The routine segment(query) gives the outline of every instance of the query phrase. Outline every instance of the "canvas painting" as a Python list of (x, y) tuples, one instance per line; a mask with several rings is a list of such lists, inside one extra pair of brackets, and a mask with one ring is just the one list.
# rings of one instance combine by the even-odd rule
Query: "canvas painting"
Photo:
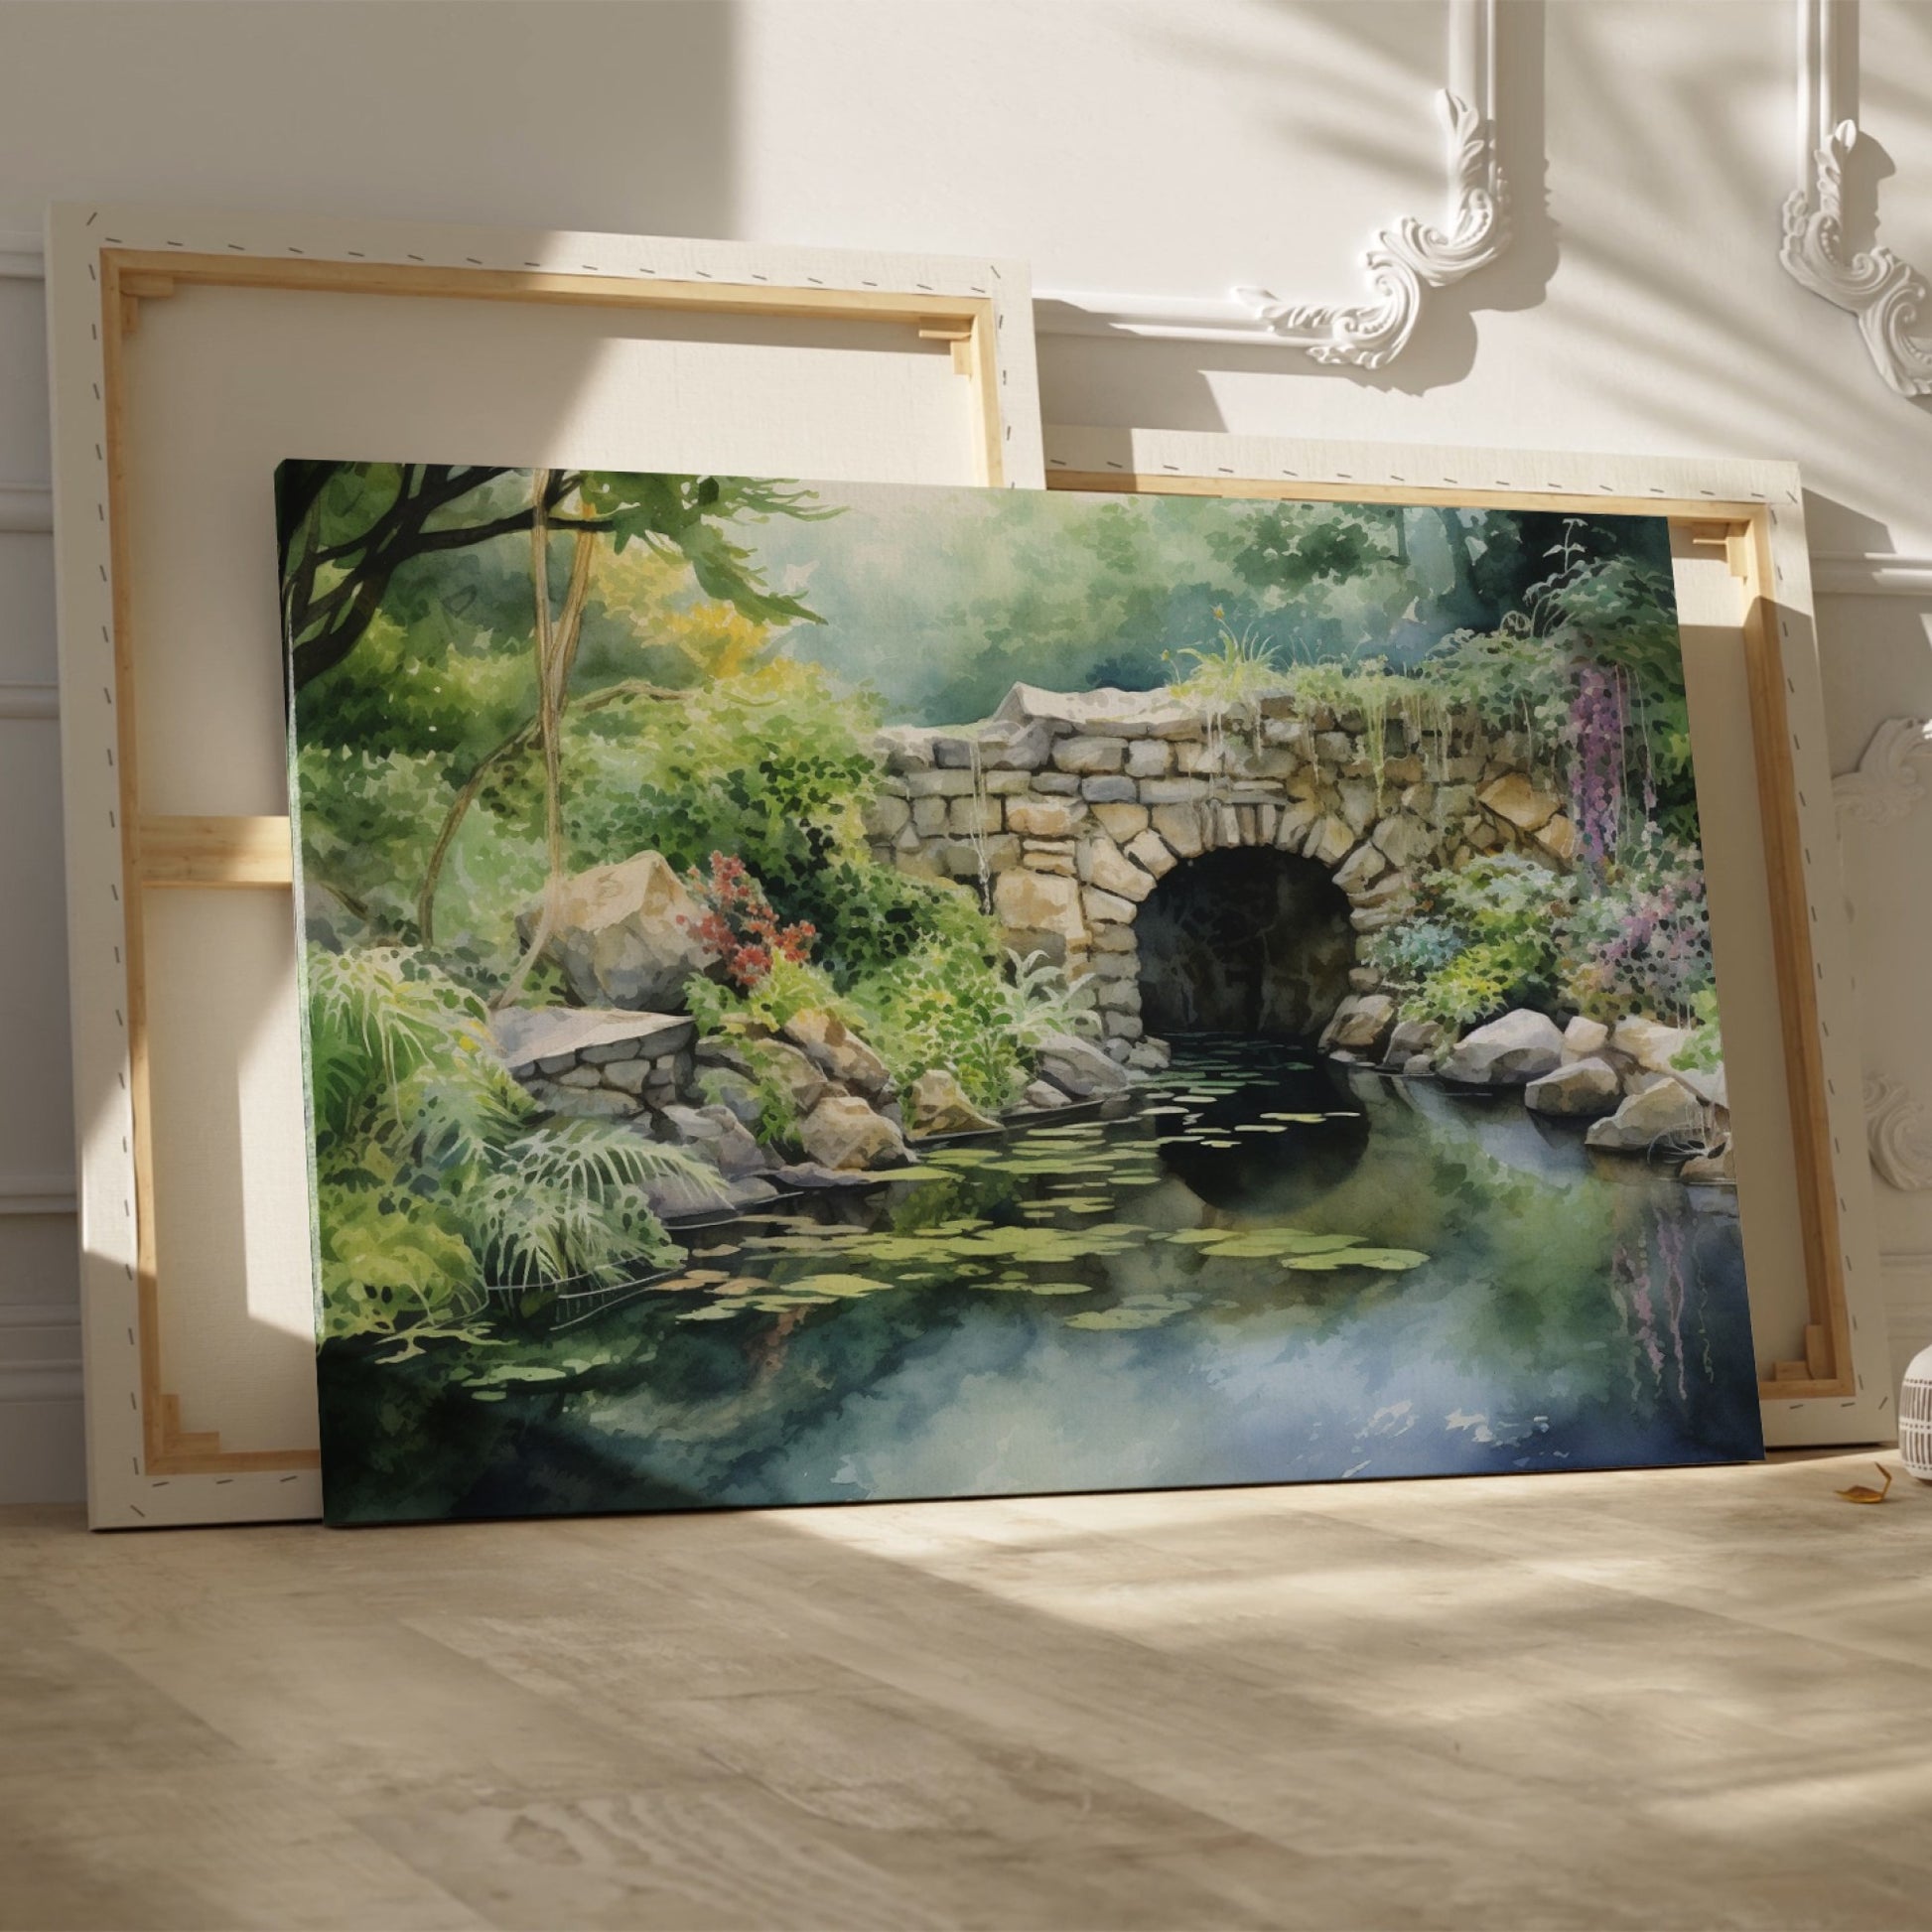
[(1637, 517), (417, 465), (287, 463), (278, 481), (303, 930), (326, 1513), (336, 1523), (1656, 1465), (1762, 1453), (1685, 686), (1665, 523)]

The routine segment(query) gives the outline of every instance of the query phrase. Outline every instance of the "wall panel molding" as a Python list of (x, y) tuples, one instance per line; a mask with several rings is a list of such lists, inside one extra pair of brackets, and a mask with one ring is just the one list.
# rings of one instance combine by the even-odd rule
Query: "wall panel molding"
[(1279, 300), (1270, 290), (1236, 286), (1225, 297), (1185, 298), (1052, 291), (1036, 293), (1035, 326), (1041, 333), (1110, 336), (1273, 345), (1298, 349), (1316, 363), (1378, 369), (1395, 360), (1409, 345), (1435, 293), (1500, 258), (1511, 241), (1508, 188), (1500, 162), (1495, 126), (1496, 96), (1495, 32), (1498, 0), (1449, 0), (1448, 84), (1435, 98), (1447, 137), (1447, 209), (1440, 227), (1406, 215), (1375, 235), (1361, 257), (1374, 296), (1353, 304)]
[(0, 533), (51, 533), (53, 526), (52, 493), (50, 484), (42, 483), (0, 483)]
[(77, 1211), (77, 1190), (73, 1174), (0, 1173), (0, 1217), (35, 1215), (49, 1216), (71, 1215)]
[(81, 1390), (80, 1315), (76, 1303), (0, 1304), (0, 1405), (15, 1403), (79, 1402)]
[(1780, 260), (1802, 287), (1854, 315), (1878, 375), (1899, 395), (1909, 398), (1932, 394), (1932, 338), (1923, 333), (1932, 311), (1926, 276), (1886, 247), (1853, 248), (1846, 230), (1877, 225), (1877, 188), (1870, 188), (1865, 206), (1848, 209), (1848, 167), (1861, 136), (1857, 117), (1858, 0), (1797, 0), (1799, 148), (1797, 188), (1784, 204)]

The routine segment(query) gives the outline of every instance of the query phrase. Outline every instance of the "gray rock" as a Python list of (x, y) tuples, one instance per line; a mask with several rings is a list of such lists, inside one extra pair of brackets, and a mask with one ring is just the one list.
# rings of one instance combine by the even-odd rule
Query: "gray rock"
[(1396, 1002), (1386, 994), (1349, 995), (1343, 999), (1320, 1036), (1318, 1044), (1323, 1051), (1345, 1050), (1358, 1055), (1371, 1056), (1379, 1055), (1396, 1023)]
[(783, 1088), (795, 1112), (801, 1115), (811, 1112), (829, 1090), (829, 1083), (817, 1065), (799, 1048), (776, 1038), (758, 1041), (756, 1060), (758, 1070)]
[(729, 1179), (761, 1173), (773, 1163), (730, 1110), (719, 1104), (709, 1104), (699, 1109), (673, 1103), (663, 1108), (660, 1117), (669, 1137), (707, 1160)]
[(793, 1015), (781, 1029), (784, 1037), (802, 1049), (825, 1074), (874, 1099), (890, 1099), (896, 1090), (885, 1061), (862, 1037), (850, 1031), (836, 1015), (822, 1010), (808, 1009)]
[(754, 1131), (759, 1121), (761, 1109), (756, 1084), (750, 1077), (731, 1068), (708, 1067), (699, 1075), (698, 1086), (708, 1103), (725, 1108), (740, 1125)]
[(1166, 1041), (1149, 1036), (1137, 1041), (1129, 1050), (1126, 1063), (1132, 1069), (1142, 1072), (1164, 1071), (1172, 1062), (1172, 1049)]
[(1073, 1098), (1081, 1100), (1126, 1089), (1130, 1078), (1098, 1045), (1067, 1034), (1048, 1035), (1034, 1050), (1039, 1076)]
[(1584, 1059), (1599, 1055), (1610, 1038), (1610, 1029), (1603, 1024), (1578, 1015), (1570, 1021), (1564, 1032), (1564, 1051), (1567, 1059)]
[(1445, 1077), (1464, 1083), (1497, 1086), (1523, 1085), (1555, 1069), (1562, 1062), (1562, 1034), (1547, 1016), (1519, 1008), (1470, 1033), (1457, 1043), (1441, 1067)]
[(604, 1008), (508, 1008), (490, 1016), (490, 1031), (495, 1049), (513, 1074), (520, 1078), (549, 1064), (559, 1072), (581, 1058), (594, 1061), (607, 1056), (599, 1050), (621, 1046), (623, 1058), (653, 1058), (688, 1047), (695, 1039), (695, 1025), (683, 1015), (636, 1012)]
[(1406, 1062), (1413, 1057), (1432, 1054), (1442, 1042), (1445, 1031), (1441, 1023), (1427, 1020), (1400, 1021), (1391, 1032), (1386, 1050), (1387, 1058), (1393, 1062)]
[[(676, 1013), (682, 1009), (684, 983), (695, 974), (717, 971), (717, 957), (695, 937), (704, 911), (661, 855), (647, 851), (615, 865), (591, 869), (563, 882), (546, 956), (557, 962), (574, 999), (582, 1005)], [(535, 930), (541, 907), (540, 899), (519, 910), (516, 921), (519, 938), (527, 945)]]
[(879, 1185), (891, 1178), (890, 1174), (876, 1174), (861, 1171), (834, 1170), (818, 1163), (806, 1162), (779, 1167), (770, 1177), (782, 1186), (807, 1189), (833, 1189)]
[(1432, 1053), (1418, 1053), (1402, 1062), (1400, 1070), (1403, 1076), (1408, 1079), (1433, 1078), (1436, 1073), (1436, 1063)]
[(1040, 1111), (1054, 1110), (1073, 1104), (1072, 1097), (1046, 1080), (1034, 1080), (1025, 1088), (1022, 1098), (1028, 1108)]
[(910, 1108), (910, 1131), (916, 1138), (995, 1131), (1000, 1124), (973, 1104), (949, 1069), (934, 1068), (919, 1076), (911, 1085), (906, 1098)]
[(1611, 1044), (1646, 1070), (1661, 1073), (1674, 1073), (1671, 1061), (1690, 1041), (1691, 1030), (1670, 1027), (1653, 1020), (1632, 1016), (1618, 1022), (1611, 1035)]
[(1595, 1118), (1612, 1113), (1621, 1104), (1621, 1085), (1616, 1071), (1599, 1057), (1570, 1060), (1525, 1086), (1524, 1103), (1531, 1111), (1550, 1116), (1569, 1118)]
[(812, 1162), (835, 1171), (862, 1170), (906, 1164), (908, 1156), (900, 1131), (855, 1094), (828, 1093), (798, 1125), (798, 1139)]
[(1701, 1135), (1704, 1113), (1696, 1097), (1676, 1081), (1661, 1078), (1644, 1091), (1625, 1097), (1612, 1115), (1593, 1122), (1586, 1138), (1586, 1146), (1606, 1151), (1646, 1154), (1655, 1149), (1667, 1153), (1670, 1144)]

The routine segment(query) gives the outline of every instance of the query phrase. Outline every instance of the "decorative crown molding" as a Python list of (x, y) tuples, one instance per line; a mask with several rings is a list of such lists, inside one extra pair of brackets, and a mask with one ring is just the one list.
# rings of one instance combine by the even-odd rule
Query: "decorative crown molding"
[(1921, 719), (1897, 718), (1886, 721), (1875, 730), (1856, 769), (1834, 778), (1834, 797), (1842, 819), (1880, 826), (1903, 818), (1928, 795), (1917, 766), (1932, 757), (1932, 725)]
[[(1932, 303), (1925, 276), (1886, 247), (1849, 250), (1846, 239), (1846, 165), (1861, 135), (1844, 74), (1857, 72), (1857, 0), (1798, 0), (1799, 69), (1799, 185), (1784, 205), (1780, 258), (1787, 271), (1806, 289), (1854, 315), (1879, 375), (1896, 393), (1909, 398), (1932, 393), (1932, 340), (1915, 333)], [(1876, 220), (1875, 189), (1868, 214)]]
[(1448, 209), (1441, 227), (1408, 215), (1374, 237), (1361, 259), (1376, 295), (1354, 304), (1281, 301), (1265, 288), (1235, 287), (1226, 298), (1170, 298), (1041, 291), (1035, 302), (1036, 325), (1042, 333), (1117, 335), (1156, 339), (1254, 344), (1298, 348), (1317, 363), (1379, 369), (1401, 354), (1413, 338), (1431, 294), (1499, 259), (1511, 239), (1507, 184), (1500, 164), (1494, 127), (1496, 0), (1449, 0), (1449, 84), (1436, 96), (1448, 138)]

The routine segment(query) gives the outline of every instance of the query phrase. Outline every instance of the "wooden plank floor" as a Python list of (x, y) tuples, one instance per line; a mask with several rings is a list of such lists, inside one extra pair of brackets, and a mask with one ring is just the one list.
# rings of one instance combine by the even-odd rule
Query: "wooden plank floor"
[(0, 1924), (10, 1927), (1600, 1927), (1932, 1926), (1932, 1490), (1904, 1479), (1881, 1510), (1843, 1505), (1833, 1488), (1871, 1474), (1864, 1454), (1725, 1470), (1163, 1494), (330, 1533), (310, 1526), (88, 1537), (71, 1511), (0, 1510)]

